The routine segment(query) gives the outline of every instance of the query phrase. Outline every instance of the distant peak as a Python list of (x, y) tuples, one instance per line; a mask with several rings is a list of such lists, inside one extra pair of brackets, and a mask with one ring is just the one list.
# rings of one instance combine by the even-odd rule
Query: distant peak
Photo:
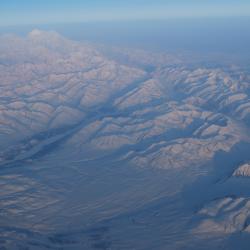
[(33, 30), (29, 33), (29, 37), (30, 35), (32, 37), (41, 35), (41, 34), (44, 32), (38, 29), (35, 29)]
[(28, 37), (33, 39), (36, 38), (40, 38), (38, 39), (45, 38), (49, 38), (47, 37), (53, 38), (62, 39), (63, 37), (61, 35), (54, 31), (47, 31), (36, 29), (32, 30), (28, 35)]

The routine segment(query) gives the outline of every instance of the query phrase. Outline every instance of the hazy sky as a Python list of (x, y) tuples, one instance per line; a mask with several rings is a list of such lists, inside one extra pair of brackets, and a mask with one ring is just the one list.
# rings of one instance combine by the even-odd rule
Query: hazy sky
[(0, 0), (0, 25), (33, 24), (56, 23), (79, 22), (88, 21), (121, 20), (156, 19), (178, 18), (195, 17), (213, 17), (236, 16), (250, 16), (250, 0)]

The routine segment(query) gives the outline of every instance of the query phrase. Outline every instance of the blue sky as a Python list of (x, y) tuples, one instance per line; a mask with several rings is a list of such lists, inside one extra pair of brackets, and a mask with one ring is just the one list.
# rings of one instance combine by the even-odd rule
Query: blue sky
[(149, 19), (187, 18), (196, 17), (214, 17), (237, 16), (250, 16), (250, 0), (0, 0), (0, 25), (35, 24), (64, 23), (73, 22), (96, 21), (138, 20)]

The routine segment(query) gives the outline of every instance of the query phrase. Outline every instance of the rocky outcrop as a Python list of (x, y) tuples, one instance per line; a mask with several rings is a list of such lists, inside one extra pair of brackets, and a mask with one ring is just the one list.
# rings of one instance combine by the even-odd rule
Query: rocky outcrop
[(240, 166), (234, 171), (233, 176), (240, 177), (249, 177), (250, 175), (250, 165), (249, 163), (245, 163), (247, 164), (244, 164)]
[(217, 233), (225, 234), (229, 234), (237, 232), (250, 232), (249, 220), (250, 212), (250, 201), (248, 198), (238, 197), (240, 198), (226, 197), (213, 201), (205, 207), (199, 211), (199, 215), (203, 218), (201, 223), (197, 228), (197, 232), (202, 233), (219, 234)]

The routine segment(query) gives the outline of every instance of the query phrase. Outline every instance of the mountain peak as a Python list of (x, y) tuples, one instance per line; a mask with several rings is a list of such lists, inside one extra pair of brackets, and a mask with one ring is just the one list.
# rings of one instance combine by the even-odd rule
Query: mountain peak
[(44, 32), (38, 29), (33, 29), (28, 35), (30, 37), (34, 37), (39, 36)]
[(54, 31), (47, 31), (38, 29), (34, 29), (29, 33), (28, 34), (28, 38), (31, 39), (36, 39), (34, 40), (39, 39), (39, 40), (42, 39), (49, 39), (60, 40), (64, 39), (61, 35)]

